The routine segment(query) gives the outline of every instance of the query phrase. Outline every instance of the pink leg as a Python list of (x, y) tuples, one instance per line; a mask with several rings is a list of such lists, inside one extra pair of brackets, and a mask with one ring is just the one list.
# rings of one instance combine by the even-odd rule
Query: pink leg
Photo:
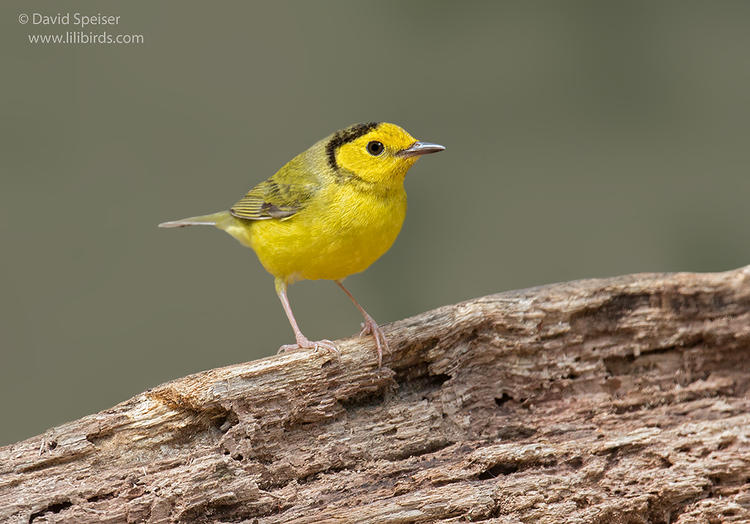
[(365, 321), (360, 336), (372, 334), (375, 341), (378, 354), (378, 367), (382, 367), (382, 360), (383, 350), (390, 353), (390, 350), (387, 339), (382, 330), (375, 321), (363, 308), (356, 300), (353, 296), (343, 285), (341, 281), (336, 281), (337, 285), (342, 289), (351, 300), (363, 316)]
[(303, 335), (298, 326), (287, 297), (286, 288), (286, 284), (283, 280), (276, 278), (275, 283), (276, 291), (296, 337), (296, 344), (282, 345), (279, 350), (279, 353), (290, 351), (297, 351), (307, 349), (313, 349), (315, 352), (322, 348), (338, 355), (340, 352), (334, 343), (329, 340), (311, 341)]

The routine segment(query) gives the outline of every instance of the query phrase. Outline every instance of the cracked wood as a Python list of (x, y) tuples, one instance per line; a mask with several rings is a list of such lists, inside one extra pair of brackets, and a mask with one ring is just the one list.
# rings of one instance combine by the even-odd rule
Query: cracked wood
[(0, 449), (0, 522), (300, 522), (425, 522), (446, 519), (503, 522), (677, 522), (750, 520), (750, 402), (747, 397), (750, 374), (750, 267), (719, 274), (650, 274), (573, 282), (493, 295), (445, 307), (385, 326), (393, 351), (378, 370), (370, 338), (341, 340), (342, 358), (323, 353), (296, 353), (207, 371), (163, 384), (105, 411), (54, 428), (42, 435)]

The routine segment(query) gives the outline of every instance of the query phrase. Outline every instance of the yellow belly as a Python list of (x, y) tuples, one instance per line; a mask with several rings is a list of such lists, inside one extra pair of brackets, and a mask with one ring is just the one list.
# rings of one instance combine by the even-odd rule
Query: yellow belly
[(310, 203), (308, 207), (286, 220), (240, 221), (244, 234), (238, 235), (228, 229), (226, 230), (243, 243), (253, 248), (261, 262), (268, 272), (290, 283), (302, 279), (318, 279), (339, 280), (367, 268), (391, 247), (401, 229), (406, 211), (406, 195), (403, 188), (394, 189), (387, 197), (366, 194), (340, 185), (332, 185)]

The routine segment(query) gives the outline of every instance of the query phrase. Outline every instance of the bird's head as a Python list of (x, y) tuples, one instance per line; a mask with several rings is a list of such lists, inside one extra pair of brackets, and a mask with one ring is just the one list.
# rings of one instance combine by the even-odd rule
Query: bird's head
[(446, 149), (441, 145), (418, 141), (402, 128), (393, 123), (378, 123), (356, 124), (333, 134), (326, 142), (326, 155), (329, 166), (335, 170), (349, 172), (367, 181), (377, 183), (390, 183), (402, 180), (407, 171), (421, 155), (438, 152)]

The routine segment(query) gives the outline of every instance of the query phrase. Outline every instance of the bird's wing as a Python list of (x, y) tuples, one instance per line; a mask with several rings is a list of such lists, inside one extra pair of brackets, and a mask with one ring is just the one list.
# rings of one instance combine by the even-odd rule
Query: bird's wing
[(316, 179), (297, 170), (283, 170), (253, 188), (239, 201), (231, 207), (230, 211), (232, 215), (238, 218), (252, 220), (277, 219), (286, 219), (292, 216), (304, 208), (317, 191), (319, 186)]

